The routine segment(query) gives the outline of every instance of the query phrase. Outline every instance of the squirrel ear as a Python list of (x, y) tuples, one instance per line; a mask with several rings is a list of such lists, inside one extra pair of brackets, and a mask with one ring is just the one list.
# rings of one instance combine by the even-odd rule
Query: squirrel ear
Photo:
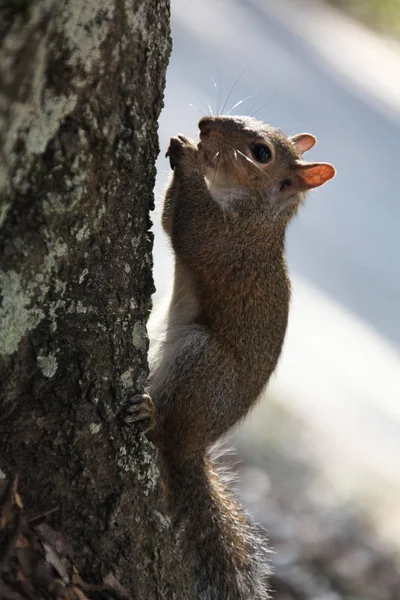
[(307, 190), (318, 187), (322, 185), (331, 179), (336, 175), (336, 170), (330, 163), (318, 163), (298, 161), (298, 168), (296, 173), (297, 185), (302, 190)]
[(290, 139), (296, 146), (301, 155), (311, 149), (317, 143), (317, 139), (312, 134), (306, 133), (303, 133), (292, 136)]

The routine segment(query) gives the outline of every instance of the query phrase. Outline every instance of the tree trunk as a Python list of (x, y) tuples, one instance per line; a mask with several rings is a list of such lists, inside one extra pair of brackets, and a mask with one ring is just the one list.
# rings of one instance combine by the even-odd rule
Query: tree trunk
[(147, 374), (146, 318), (153, 289), (149, 209), (153, 206), (154, 164), (158, 152), (157, 121), (162, 104), (166, 67), (170, 53), (169, 0), (5, 0), (0, 10), (0, 127), (1, 147), (0, 176), (0, 295), (0, 479), (19, 473), (21, 495), (31, 515), (60, 507), (62, 531), (73, 545), (76, 563), (87, 578), (99, 583), (110, 573), (137, 598), (186, 598), (185, 580), (177, 562), (168, 519), (164, 517), (155, 452), (150, 443), (121, 424), (120, 412), (127, 392), (142, 392)]

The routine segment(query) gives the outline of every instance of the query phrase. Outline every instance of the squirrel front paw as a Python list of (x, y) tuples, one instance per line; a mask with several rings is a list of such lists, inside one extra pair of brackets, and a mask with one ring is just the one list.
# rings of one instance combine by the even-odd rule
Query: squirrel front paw
[(201, 166), (201, 155), (196, 145), (188, 138), (182, 135), (178, 135), (177, 137), (170, 137), (170, 143), (165, 156), (170, 158), (170, 167), (174, 170), (178, 167), (200, 168)]
[(124, 417), (124, 422), (128, 425), (134, 424), (140, 431), (145, 433), (155, 428), (156, 424), (156, 413), (155, 406), (151, 397), (147, 394), (140, 394), (128, 397)]

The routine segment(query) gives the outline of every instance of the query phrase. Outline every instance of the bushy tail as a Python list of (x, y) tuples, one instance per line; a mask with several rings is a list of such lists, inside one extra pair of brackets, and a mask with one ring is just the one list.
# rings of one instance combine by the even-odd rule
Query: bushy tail
[(248, 520), (242, 508), (221, 480), (216, 469), (206, 457), (175, 465), (170, 474), (168, 489), (173, 491), (169, 501), (178, 538), (181, 547), (183, 560), (187, 561), (187, 566), (194, 574), (196, 585), (196, 599), (201, 600), (265, 600), (270, 597), (268, 591), (268, 582), (269, 570), (266, 547), (256, 529)]

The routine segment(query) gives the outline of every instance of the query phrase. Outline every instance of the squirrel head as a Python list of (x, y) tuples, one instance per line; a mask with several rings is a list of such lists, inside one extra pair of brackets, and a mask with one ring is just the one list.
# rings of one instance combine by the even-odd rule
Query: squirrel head
[(327, 163), (305, 162), (301, 156), (315, 145), (316, 139), (313, 135), (305, 133), (287, 137), (278, 129), (251, 117), (226, 116), (203, 117), (199, 122), (200, 136), (199, 148), (202, 152), (204, 175), (212, 196), (227, 211), (231, 210), (239, 214), (253, 214), (256, 210), (260, 216), (264, 215), (268, 221), (280, 219), (285, 223), (296, 213), (307, 191), (323, 184), (335, 176), (335, 168)]

